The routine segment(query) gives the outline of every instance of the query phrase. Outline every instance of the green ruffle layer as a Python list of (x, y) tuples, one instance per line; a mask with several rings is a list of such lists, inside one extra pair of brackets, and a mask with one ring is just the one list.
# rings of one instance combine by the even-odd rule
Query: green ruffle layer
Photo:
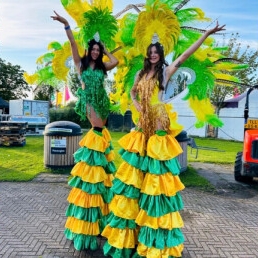
[(85, 192), (89, 193), (90, 194), (103, 194), (106, 192), (106, 188), (103, 182), (95, 183), (93, 184), (88, 182), (84, 182), (80, 177), (76, 176), (69, 180), (68, 184), (72, 187), (78, 188)]
[(141, 227), (140, 230), (138, 237), (139, 242), (140, 242), (149, 247), (154, 247), (161, 250), (167, 247), (170, 248), (177, 246), (183, 243), (184, 241), (184, 237), (182, 232), (181, 229), (177, 228), (171, 230), (161, 229), (155, 229), (157, 230), (147, 227)]
[(107, 225), (108, 224), (108, 220), (110, 216), (110, 212), (108, 215), (104, 216), (103, 215), (100, 221), (99, 219), (99, 229), (101, 233)]
[(145, 159), (144, 163), (142, 165), (142, 170), (145, 171), (146, 171), (152, 174), (159, 175), (166, 174), (164, 173), (171, 172), (174, 176), (180, 174), (180, 165), (177, 158), (173, 158), (169, 160), (163, 161), (157, 160), (146, 156)]
[(85, 192), (89, 194), (101, 194), (102, 197), (104, 202), (106, 203), (110, 203), (114, 195), (114, 194), (111, 189), (111, 188), (105, 186), (103, 182), (98, 183), (94, 183), (94, 184), (82, 181), (82, 180), (80, 177), (76, 176), (72, 178), (68, 183), (71, 187), (74, 187), (80, 189)]
[(109, 142), (110, 145), (109, 146), (105, 151), (106, 156), (107, 155), (113, 150), (114, 150), (114, 148), (112, 142)]
[(132, 253), (136, 250), (135, 249), (131, 249), (127, 248), (119, 249), (112, 246), (107, 242), (106, 242), (103, 247), (104, 255), (107, 256), (111, 256), (113, 258), (130, 258), (132, 257)]
[(144, 157), (139, 155), (139, 154), (131, 152), (129, 152), (124, 149), (120, 149), (119, 151), (119, 155), (120, 153), (122, 159), (132, 166), (138, 169), (141, 169), (141, 165), (144, 161)]
[(132, 166), (137, 168), (144, 172), (148, 172), (152, 174), (159, 175), (166, 174), (164, 173), (170, 172), (174, 175), (179, 175), (180, 173), (180, 165), (177, 158), (174, 158), (169, 160), (163, 161), (157, 160), (147, 156), (143, 157), (138, 154), (126, 151), (127, 150), (121, 149), (119, 152), (123, 160), (125, 161)]
[(117, 178), (116, 177), (113, 181), (113, 187), (112, 185), (111, 189), (114, 193), (118, 195), (122, 195), (132, 199), (135, 199), (140, 197), (140, 189), (136, 188), (135, 187), (131, 185), (127, 185)]
[(77, 163), (81, 161), (86, 162), (88, 165), (93, 166), (99, 166), (106, 167), (108, 164), (108, 162), (106, 158), (104, 153), (100, 152), (95, 150), (89, 149), (86, 147), (81, 147), (74, 153), (74, 157), (75, 163)]
[(145, 258), (145, 256), (140, 256), (137, 252), (133, 254), (135, 255), (132, 256), (132, 258)]
[(130, 220), (122, 218), (115, 216), (113, 212), (112, 211), (109, 215), (107, 222), (108, 222), (110, 227), (115, 228), (123, 229), (127, 228), (132, 229), (136, 229), (137, 225), (134, 220)]
[(106, 203), (110, 203), (114, 196), (114, 194), (110, 187), (106, 187), (106, 192), (103, 194), (102, 195), (103, 201)]
[[(137, 252), (133, 254), (135, 255), (132, 256), (132, 258), (145, 258), (145, 256), (140, 256)], [(170, 256), (167, 258), (180, 258), (178, 257)]]
[(115, 165), (113, 161), (109, 161), (107, 165), (103, 167), (107, 175), (108, 174), (112, 174), (116, 172), (116, 170), (117, 170)]
[(76, 219), (83, 220), (85, 221), (94, 223), (101, 219), (102, 219), (103, 216), (100, 208), (99, 207), (95, 207), (87, 208), (76, 206), (73, 204), (69, 204), (69, 205), (66, 211), (66, 216), (69, 217), (75, 217)]
[(72, 232), (68, 229), (66, 228), (64, 233), (67, 239), (71, 240), (74, 242), (74, 246), (76, 250), (80, 251), (85, 249), (96, 250), (99, 248), (96, 236), (92, 236), (79, 234), (76, 234)]
[(141, 196), (139, 200), (139, 204), (140, 208), (144, 210), (149, 216), (154, 217), (159, 217), (169, 213), (177, 211), (182, 210), (184, 206), (182, 198), (180, 193), (178, 193), (174, 196), (169, 197), (163, 194), (161, 195), (156, 196), (152, 196), (144, 194), (141, 194)]

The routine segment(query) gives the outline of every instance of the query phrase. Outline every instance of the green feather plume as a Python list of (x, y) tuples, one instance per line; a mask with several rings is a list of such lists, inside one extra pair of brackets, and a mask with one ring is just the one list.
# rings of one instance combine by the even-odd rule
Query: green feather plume
[(200, 61), (194, 58), (195, 57), (190, 57), (189, 59), (184, 62), (184, 66), (188, 67), (195, 71), (196, 75), (196, 79), (193, 83), (193, 84), (188, 85), (188, 93), (184, 98), (184, 100), (188, 100), (191, 96), (193, 97), (197, 97), (199, 101), (207, 98), (213, 90), (214, 86), (215, 77), (212, 73), (207, 67), (214, 65), (207, 59), (203, 61)]
[(117, 21), (111, 13), (108, 8), (103, 9), (99, 9), (95, 7), (92, 8), (92, 9), (84, 13), (85, 24), (82, 27), (80, 31), (80, 35), (83, 40), (83, 42), (86, 49), (87, 47), (87, 42), (92, 39), (96, 32), (98, 32), (100, 36), (100, 41), (104, 43), (107, 48), (111, 50), (111, 49), (115, 48), (115, 42), (113, 39), (118, 30)]
[(48, 63), (52, 61), (54, 57), (54, 53), (47, 53), (43, 55), (38, 58), (36, 62), (37, 63), (39, 64)]
[(120, 37), (125, 46), (133, 46), (135, 41), (134, 36), (133, 38), (133, 33), (138, 16), (139, 15), (132, 14), (128, 13), (130, 14), (126, 14), (120, 22), (120, 26), (119, 30), (121, 30), (121, 35)]
[(48, 46), (48, 50), (52, 50), (50, 49), (54, 50), (58, 50), (62, 49), (62, 45), (58, 42), (56, 41), (54, 42), (50, 42)]
[(135, 57), (131, 60), (130, 61), (127, 65), (129, 68), (129, 70), (124, 79), (124, 91), (127, 92), (128, 96), (130, 96), (130, 91), (133, 85), (134, 85), (135, 77), (138, 71), (140, 71), (143, 67), (143, 61), (144, 57), (142, 55), (138, 55), (140, 56)]
[(176, 13), (176, 15), (179, 21), (181, 26), (191, 23), (195, 21), (210, 21), (210, 19), (206, 17), (205, 18), (205, 13), (199, 8), (190, 8), (186, 9), (178, 10)]

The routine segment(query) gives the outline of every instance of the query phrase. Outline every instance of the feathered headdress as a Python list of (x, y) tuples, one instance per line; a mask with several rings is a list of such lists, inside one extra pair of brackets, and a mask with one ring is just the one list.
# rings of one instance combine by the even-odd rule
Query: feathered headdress
[(173, 49), (177, 41), (180, 34), (180, 26), (176, 16), (170, 8), (166, 5), (160, 2), (156, 1), (153, 5), (146, 7), (146, 10), (141, 12), (137, 20), (134, 32), (134, 36), (136, 40), (135, 45), (140, 51), (144, 55), (146, 54), (146, 50), (152, 41), (153, 34), (155, 33), (159, 36), (159, 41), (163, 46), (165, 55), (169, 54)]
[(80, 37), (85, 48), (87, 48), (87, 45), (88, 41), (92, 39), (97, 32), (98, 32), (101, 43), (102, 41), (108, 49), (114, 49), (116, 45), (114, 38), (118, 30), (117, 21), (111, 13), (108, 8), (103, 9), (101, 8), (93, 7), (92, 9), (88, 11), (83, 14), (84, 22), (84, 23), (80, 28)]

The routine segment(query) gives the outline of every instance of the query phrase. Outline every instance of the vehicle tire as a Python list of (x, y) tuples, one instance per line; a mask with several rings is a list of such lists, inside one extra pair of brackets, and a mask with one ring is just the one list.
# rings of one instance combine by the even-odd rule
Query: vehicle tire
[(238, 152), (236, 156), (235, 164), (234, 169), (234, 176), (236, 181), (243, 181), (242, 175), (241, 175), (242, 159), (242, 152)]
[(248, 182), (252, 182), (253, 178), (253, 177), (244, 176), (241, 174), (242, 162), (242, 154), (243, 154), (242, 152), (238, 152), (236, 156), (235, 164), (234, 169), (234, 176), (236, 181), (248, 183)]

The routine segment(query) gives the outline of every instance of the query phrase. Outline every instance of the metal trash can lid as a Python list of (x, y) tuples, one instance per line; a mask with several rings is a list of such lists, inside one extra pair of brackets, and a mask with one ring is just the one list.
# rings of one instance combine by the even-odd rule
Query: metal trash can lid
[(78, 124), (68, 121), (55, 121), (57, 122), (53, 122), (45, 126), (45, 129), (43, 134), (47, 136), (71, 136), (82, 135), (82, 131), (80, 126)]
[(183, 130), (184, 131), (182, 131), (175, 137), (178, 142), (184, 142), (189, 140), (189, 138), (187, 136), (187, 132)]

